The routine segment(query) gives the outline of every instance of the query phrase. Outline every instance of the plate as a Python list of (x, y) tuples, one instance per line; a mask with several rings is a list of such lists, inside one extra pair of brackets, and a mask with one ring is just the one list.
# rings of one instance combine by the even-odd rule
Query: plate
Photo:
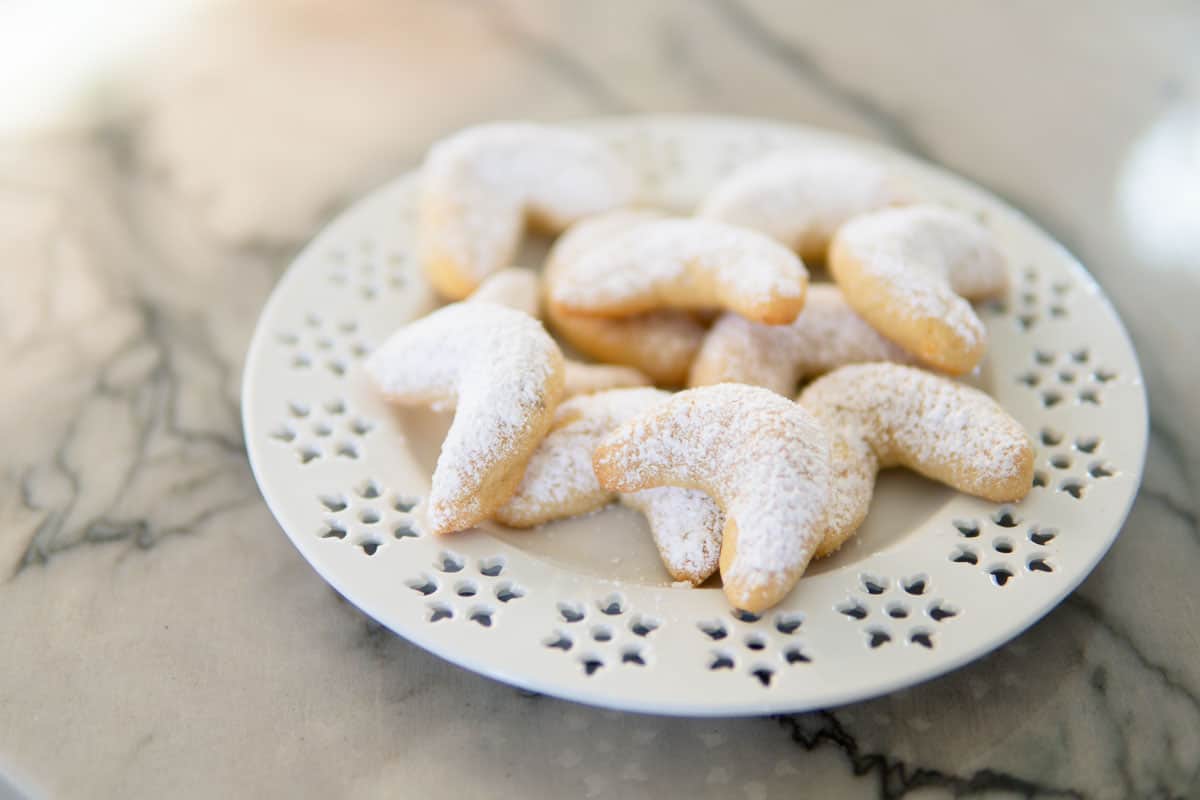
[(415, 174), (403, 175), (351, 207), (315, 238), (286, 272), (262, 313), (247, 359), (243, 393), (244, 428), (250, 461), (266, 502), (296, 547), (324, 579), (366, 613), (408, 640), (458, 665), (530, 690), (612, 708), (680, 715), (761, 714), (834, 706), (912, 685), (982, 656), (1027, 628), (1076, 587), (1112, 545), (1137, 491), (1147, 439), (1146, 399), (1136, 356), (1120, 320), (1091, 277), (1070, 254), (1018, 212), (959, 177), (873, 144), (803, 127), (740, 119), (652, 116), (579, 122), (621, 152), (640, 174), (642, 198), (649, 204), (686, 213), (715, 181), (749, 159), (788, 146), (841, 148), (881, 159), (928, 198), (971, 213), (993, 231), (1009, 258), (1014, 280), (1011, 296), (980, 308), (990, 334), (990, 353), (974, 378), (1026, 427), (1037, 443), (1036, 485), (1021, 504), (997, 506), (898, 471), (882, 475), (866, 526), (836, 557), (815, 564), (785, 601), (760, 618), (732, 612), (719, 588), (672, 587), (639, 516), (619, 508), (522, 532), (490, 527), (442, 537), (424, 535), (421, 506), (448, 418), (431, 413), (390, 411), (370, 390), (361, 371), (361, 359), (396, 327), (431, 310), (435, 301), (412, 256)]

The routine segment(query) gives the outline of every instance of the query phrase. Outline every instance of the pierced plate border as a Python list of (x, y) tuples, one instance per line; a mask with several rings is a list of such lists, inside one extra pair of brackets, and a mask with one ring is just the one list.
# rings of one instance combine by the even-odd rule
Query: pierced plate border
[(265, 305), (250, 347), (243, 379), (243, 420), (250, 463), (268, 505), (298, 550), (334, 588), (375, 619), (416, 644), (463, 667), (527, 689), (600, 706), (645, 712), (698, 716), (774, 713), (827, 707), (882, 694), (941, 674), (1001, 646), (1049, 611), (1084, 579), (1115, 540), (1139, 486), (1147, 439), (1146, 399), (1136, 355), (1120, 320), (1091, 277), (1069, 253), (1014, 209), (961, 178), (881, 146), (814, 129), (759, 120), (682, 116), (643, 116), (578, 122), (622, 151), (641, 175), (643, 201), (685, 213), (710, 183), (753, 156), (785, 146), (845, 148), (881, 159), (929, 198), (973, 213), (1000, 238), (1015, 273), (1009, 297), (981, 309), (993, 343), (982, 375), (999, 401), (1024, 424), (1039, 447), (1034, 488), (1023, 503), (1005, 507), (958, 495), (897, 542), (837, 568), (805, 578), (784, 603), (759, 619), (731, 612), (721, 593), (625, 584), (560, 569), (483, 531), (438, 538), (421, 534), (419, 502), (429, 483), (407, 455), (402, 432), (363, 382), (356, 365), (365, 353), (399, 324), (430, 309), (433, 301), (410, 256), (414, 174), (403, 175), (349, 208), (314, 239), (295, 260)]

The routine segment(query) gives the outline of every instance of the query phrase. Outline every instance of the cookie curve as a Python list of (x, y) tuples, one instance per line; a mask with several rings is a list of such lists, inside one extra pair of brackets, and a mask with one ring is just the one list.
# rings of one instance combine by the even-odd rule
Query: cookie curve
[(994, 502), (1017, 502), (1031, 490), (1036, 450), (1022, 426), (989, 395), (971, 386), (910, 366), (878, 363), (845, 366), (817, 379), (802, 391), (797, 402), (815, 416), (830, 432), (832, 465), (836, 476), (824, 536), (816, 557), (831, 555), (855, 533), (866, 518), (879, 469), (900, 465), (960, 491)]
[(854, 310), (878, 331), (916, 356), (922, 363), (954, 376), (973, 370), (987, 350), (986, 327), (968, 302), (1004, 294), (1009, 280), (1004, 257), (987, 230), (963, 213), (929, 203), (879, 210), (857, 216), (839, 228), (829, 249), (829, 271)]
[(493, 122), (465, 128), (433, 144), (421, 169), (418, 209), (418, 255), (426, 276), (438, 293), (454, 301), (467, 297), (487, 275), (511, 263), (527, 225), (554, 233), (587, 216), (631, 203), (637, 185), (632, 171), (601, 140), (579, 131), (531, 122)]
[(823, 261), (834, 233), (839, 226), (856, 215), (908, 201), (912, 195), (879, 160), (838, 149), (822, 147), (794, 148), (777, 150), (743, 164), (717, 183), (702, 199), (696, 215), (758, 230), (797, 252), (804, 261)]
[(595, 445), (624, 420), (669, 399), (669, 393), (652, 387), (615, 390), (568, 399), (559, 406), (550, 430), (531, 457), (521, 481), (510, 499), (495, 511), (493, 519), (504, 525), (525, 529), (555, 520), (596, 511), (615, 500), (644, 514), (663, 564), (673, 579), (699, 585), (717, 569), (723, 520), (714, 502), (701, 492), (667, 487), (619, 494), (602, 488), (591, 464)]
[(750, 319), (770, 324), (789, 324), (803, 308), (809, 275), (801, 259), (786, 247), (759, 232), (708, 219), (676, 217), (645, 222), (617, 234), (570, 260), (563, 259), (547, 302), (559, 313), (586, 316), (623, 317), (665, 309), (702, 311), (716, 309), (732, 310)]
[(796, 584), (822, 540), (831, 487), (829, 438), (812, 414), (789, 399), (760, 387), (721, 384), (686, 390), (623, 424), (603, 440), (593, 455), (593, 465), (601, 486), (614, 491), (634, 491), (666, 485), (705, 491), (725, 513), (720, 562), (725, 594), (734, 607), (757, 613), (778, 604)]
[(565, 367), (560, 349), (538, 321), (519, 311), (482, 301), (450, 304), (398, 329), (364, 361), (364, 372), (387, 402), (398, 405), (423, 405), (456, 410), (438, 457), (425, 510), (430, 533), (440, 534), (463, 530), (484, 520), (515, 491), (527, 462), (550, 425), (563, 391)]

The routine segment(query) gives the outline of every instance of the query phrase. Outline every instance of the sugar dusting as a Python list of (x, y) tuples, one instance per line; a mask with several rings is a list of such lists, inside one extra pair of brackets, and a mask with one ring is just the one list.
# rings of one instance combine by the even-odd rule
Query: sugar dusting
[[(552, 429), (530, 459), (523, 478), (512, 498), (495, 515), (500, 522), (525, 526), (597, 510), (615, 497), (600, 486), (592, 466), (593, 451), (602, 439), (623, 422), (666, 401), (671, 395), (655, 388), (631, 388), (572, 398), (559, 406)], [(665, 566), (673, 577), (699, 583), (716, 569), (723, 519), (715, 503), (703, 492), (666, 488), (622, 494), (621, 501), (645, 514)]]
[(581, 311), (602, 312), (638, 299), (653, 298), (648, 307), (671, 307), (672, 296), (681, 293), (693, 294), (698, 287), (723, 286), (737, 294), (764, 303), (776, 298), (802, 298), (807, 285), (807, 273), (801, 261), (787, 248), (760, 233), (708, 219), (667, 219), (640, 224), (581, 254), (577, 260), (562, 263), (550, 296), (555, 302)]
[(472, 513), (480, 513), (480, 495), (512, 465), (510, 460), (537, 445), (528, 438), (540, 434), (535, 425), (558, 401), (561, 390), (562, 354), (541, 324), (524, 313), (490, 303), (472, 302), (451, 304), (398, 330), (365, 361), (365, 372), (389, 401), (406, 405), (436, 403), (457, 408), (435, 468), (430, 497), (430, 522), (436, 529), (457, 506)]
[(526, 211), (542, 226), (559, 231), (575, 220), (630, 203), (635, 185), (631, 171), (603, 143), (585, 134), (551, 126), (517, 122), (500, 122), (470, 127), (433, 145), (422, 168), (421, 246), (425, 259), (444, 258), (462, 266), (478, 280), (511, 262), (523, 230)]
[[(619, 318), (567, 315), (550, 303), (547, 307), (548, 320), (555, 332), (577, 349), (601, 360), (615, 361), (640, 369), (659, 382), (672, 384), (682, 382), (705, 333), (706, 328), (688, 312), (672, 310), (659, 311)], [(664, 218), (661, 213), (643, 209), (614, 211), (588, 218), (572, 226), (557, 239), (547, 258), (543, 274), (545, 290), (552, 294), (564, 270), (563, 265), (575, 262), (586, 252), (639, 225)]]
[(596, 466), (617, 474), (610, 487), (621, 490), (669, 485), (706, 490), (717, 500), (739, 532), (736, 556), (723, 576), (746, 587), (764, 587), (795, 576), (805, 566), (821, 542), (826, 508), (830, 494), (830, 456), (828, 437), (816, 420), (797, 404), (766, 389), (735, 384), (725, 384), (683, 391), (661, 405), (627, 423), (605, 439), (596, 457)]
[(664, 487), (621, 494), (621, 502), (645, 515), (663, 564), (673, 578), (695, 586), (714, 574), (718, 567), (724, 518), (718, 507), (707, 494), (701, 491), (671, 487)]
[(843, 367), (811, 383), (798, 400), (834, 434), (834, 473), (845, 479), (835, 481), (829, 523), (831, 533), (846, 538), (866, 514), (877, 469), (897, 465), (907, 466), (964, 492), (983, 494), (991, 487), (1010, 485), (1027, 489), (1031, 447), (1024, 429), (989, 396), (976, 389), (915, 368), (892, 364), (867, 364)]
[(847, 152), (805, 149), (778, 151), (748, 163), (717, 184), (705, 198), (698, 213), (702, 216), (758, 230), (804, 255), (821, 255), (838, 227), (853, 216), (893, 204), (902, 198), (895, 181), (878, 162)]
[(557, 509), (575, 504), (582, 497), (596, 498), (588, 510), (610, 500), (610, 495), (600, 487), (592, 468), (592, 453), (596, 446), (608, 433), (627, 419), (666, 400), (669, 393), (653, 388), (632, 388), (570, 398), (558, 407), (550, 432), (531, 458), (516, 492), (503, 509), (501, 519), (534, 519), (538, 522), (581, 512), (577, 510), (560, 513)]
[(852, 219), (837, 232), (838, 247), (859, 262), (867, 274), (888, 286), (892, 300), (888, 312), (902, 315), (913, 325), (928, 320), (941, 320), (965, 342), (973, 345), (983, 340), (985, 333), (982, 323), (966, 299), (980, 299), (1001, 293), (1007, 288), (1007, 272), (1004, 259), (987, 230), (962, 213), (935, 205), (919, 205), (873, 212)]
[(786, 325), (767, 325), (750, 321), (734, 313), (725, 313), (710, 330), (691, 368), (691, 386), (728, 382), (761, 386), (790, 397), (794, 392), (799, 381), (847, 364), (877, 361), (909, 362), (912, 356), (877, 332), (847, 304), (840, 290), (834, 285), (818, 284), (810, 288), (804, 309), (792, 324)]
[(544, 275), (547, 284), (552, 285), (558, 282), (557, 275), (566, 264), (574, 263), (590, 251), (642, 224), (666, 219), (663, 213), (650, 209), (618, 209), (586, 218), (574, 224), (556, 240), (547, 256)]

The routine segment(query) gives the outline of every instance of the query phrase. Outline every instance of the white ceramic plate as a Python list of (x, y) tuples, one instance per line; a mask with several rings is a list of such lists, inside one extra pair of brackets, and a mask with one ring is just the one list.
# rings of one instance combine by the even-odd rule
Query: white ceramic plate
[(526, 532), (489, 529), (436, 538), (422, 534), (421, 504), (447, 419), (429, 412), (391, 412), (370, 392), (359, 369), (362, 356), (397, 326), (428, 311), (434, 303), (412, 257), (415, 176), (402, 176), (349, 209), (307, 246), (281, 281), (262, 314), (245, 366), (243, 413), (250, 462), (269, 506), (304, 558), (345, 597), (401, 636), (459, 665), (531, 690), (613, 708), (684, 715), (721, 715), (797, 711), (874, 696), (930, 678), (987, 653), (1028, 627), (1080, 583), (1114, 541), (1138, 487), (1147, 436), (1146, 404), (1137, 359), (1119, 319), (1086, 271), (1053, 240), (995, 197), (947, 173), (880, 147), (811, 129), (745, 120), (680, 117), (635, 117), (582, 124), (611, 143), (637, 167), (647, 203), (686, 213), (713, 182), (746, 160), (783, 146), (833, 146), (882, 158), (931, 199), (975, 213), (998, 236), (1014, 271), (1011, 297), (982, 310), (992, 343), (977, 379), (1038, 441), (1036, 486), (1020, 505), (999, 507), (900, 472), (882, 475), (867, 525), (836, 557), (813, 565), (791, 596), (759, 620), (733, 615), (719, 588), (672, 588), (639, 516), (618, 508)]

